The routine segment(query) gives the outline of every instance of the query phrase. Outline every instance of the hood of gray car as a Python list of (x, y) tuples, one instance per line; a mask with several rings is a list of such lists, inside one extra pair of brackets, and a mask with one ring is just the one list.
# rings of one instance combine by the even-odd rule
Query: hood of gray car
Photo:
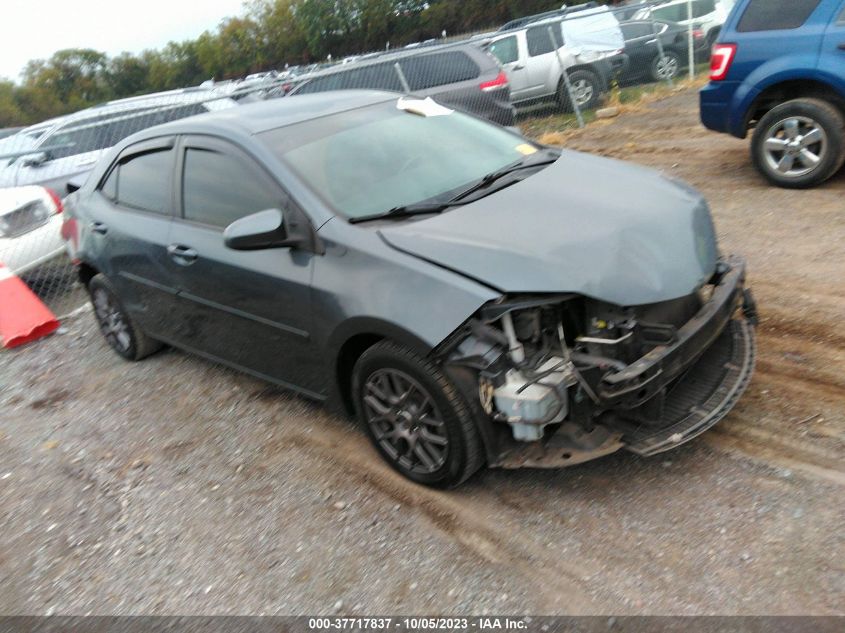
[(706, 201), (692, 189), (664, 178), (654, 171), (631, 164), (566, 150), (555, 163), (520, 182), (463, 207), (455, 208), (443, 214), (380, 229), (381, 236), (394, 248), (463, 274), (506, 293), (545, 293), (572, 292), (618, 305), (633, 306), (670, 300), (689, 295), (710, 279), (715, 269), (718, 252), (711, 215)]

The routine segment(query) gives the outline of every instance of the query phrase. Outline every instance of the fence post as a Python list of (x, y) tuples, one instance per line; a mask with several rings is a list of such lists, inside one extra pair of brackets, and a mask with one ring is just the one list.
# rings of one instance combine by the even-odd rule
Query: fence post
[(410, 86), (404, 73), (400, 66), (399, 62), (394, 63), (394, 68), (398, 76), (399, 80), (402, 85), (405, 94), (410, 94), (411, 92)]
[[(666, 58), (664, 49), (662, 44), (661, 35), (658, 31), (657, 26), (657, 22), (654, 20), (651, 6), (649, 6), (649, 15), (651, 22), (653, 35), (656, 41), (661, 63), (665, 63)], [(673, 81), (671, 76), (667, 75), (666, 80), (669, 86), (673, 88)], [(680, 67), (680, 60), (678, 64)]]
[(690, 79), (695, 79), (695, 58), (694, 43), (693, 14), (693, 7), (692, 0), (687, 0), (688, 37), (689, 74)]
[(575, 112), (579, 127), (584, 128), (585, 124), (580, 107), (576, 100), (568, 74), (567, 70), (560, 55), (560, 47), (552, 26), (548, 26), (547, 28), (553, 45), (555, 49), (556, 58), (561, 69), (564, 83), (571, 104)]

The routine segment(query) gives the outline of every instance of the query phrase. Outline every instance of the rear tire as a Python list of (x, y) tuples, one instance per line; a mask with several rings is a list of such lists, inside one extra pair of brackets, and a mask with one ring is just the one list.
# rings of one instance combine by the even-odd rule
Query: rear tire
[(842, 166), (845, 161), (845, 118), (839, 110), (824, 100), (807, 98), (789, 101), (774, 108), (761, 118), (754, 132), (751, 147), (752, 159), (757, 170), (772, 183), (783, 188), (806, 188), (818, 185), (833, 176)]
[(106, 341), (114, 351), (126, 360), (137, 361), (149, 356), (163, 347), (162, 343), (151, 338), (142, 331), (124, 308), (114, 288), (106, 277), (102, 273), (98, 273), (88, 282), (88, 290), (94, 310), (96, 320)]
[(388, 464), (408, 479), (432, 487), (446, 488), (460, 485), (482, 467), (484, 460), (482, 443), (470, 408), (457, 388), (437, 364), (389, 341), (376, 343), (362, 354), (353, 369), (352, 388), (358, 419), (375, 447)]
[[(575, 100), (581, 110), (587, 110), (595, 108), (598, 104), (601, 97), (602, 91), (601, 83), (598, 77), (594, 73), (587, 70), (577, 70), (569, 73), (569, 78)], [(569, 112), (574, 112), (574, 107), (567, 91), (566, 83), (562, 78), (559, 87), (559, 102), (564, 111)]]

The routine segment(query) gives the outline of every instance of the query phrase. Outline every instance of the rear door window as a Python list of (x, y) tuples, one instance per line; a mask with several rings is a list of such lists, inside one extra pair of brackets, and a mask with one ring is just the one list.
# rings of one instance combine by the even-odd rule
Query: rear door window
[(624, 39), (628, 41), (634, 40), (645, 37), (653, 37), (656, 31), (659, 33), (662, 25), (652, 26), (652, 23), (640, 22), (634, 22), (630, 23), (624, 23), (620, 25)]
[(537, 56), (549, 53), (555, 50), (548, 25), (529, 28), (526, 33), (527, 43), (529, 56)]
[(693, 18), (700, 18), (716, 11), (716, 7), (715, 0), (698, 0), (693, 3)]
[(516, 36), (511, 36), (497, 41), (491, 44), (488, 50), (504, 65), (518, 61), (518, 44)]
[(169, 216), (171, 203), (170, 177), (173, 167), (173, 153), (171, 149), (164, 149), (130, 156), (117, 164), (101, 187), (101, 192), (120, 206)]
[(374, 64), (374, 65), (357, 68), (348, 71), (338, 72), (328, 76), (314, 79), (304, 85), (296, 94), (310, 94), (333, 90), (366, 89), (402, 92), (402, 86), (395, 68), (390, 64)]
[(819, 4), (821, 0), (751, 0), (741, 18), (737, 28), (738, 32), (752, 32), (791, 29), (799, 28), (804, 24)]
[(688, 10), (686, 4), (682, 5), (673, 5), (665, 7), (661, 7), (653, 10), (652, 13), (653, 16), (662, 20), (666, 20), (676, 22), (680, 22), (688, 20)]
[(182, 183), (183, 217), (187, 220), (224, 229), (234, 221), (257, 212), (273, 208), (282, 209), (285, 197), (260, 168), (240, 156), (198, 147), (188, 147), (185, 151)]
[(399, 64), (412, 90), (424, 90), (439, 86), (458, 83), (474, 79), (480, 76), (480, 68), (467, 54), (459, 51), (451, 51), (440, 53), (416, 56), (402, 59)]
[(62, 130), (45, 139), (43, 145), (47, 150), (51, 159), (60, 159), (110, 147), (110, 140), (109, 133), (104, 124), (98, 124), (74, 129)]

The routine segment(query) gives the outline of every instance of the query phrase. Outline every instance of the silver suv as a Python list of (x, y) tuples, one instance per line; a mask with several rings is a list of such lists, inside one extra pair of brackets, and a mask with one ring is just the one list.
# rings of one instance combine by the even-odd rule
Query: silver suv
[(622, 54), (625, 44), (619, 24), (612, 12), (603, 7), (576, 13), (576, 17), (565, 19), (555, 18), (533, 23), (527, 27), (495, 35), (487, 42), (487, 49), (501, 62), (510, 83), (512, 104), (519, 105), (546, 100), (557, 100), (564, 109), (571, 110), (572, 106), (563, 79), (563, 67), (567, 70), (573, 90), (574, 100), (580, 108), (593, 108), (608, 89), (615, 71), (620, 70), (627, 64), (627, 58)]
[(105, 151), (129, 135), (155, 125), (202, 113), (237, 106), (235, 101), (208, 90), (188, 89), (114, 101), (32, 126), (0, 141), (0, 187), (31, 185), (42, 185), (63, 194), (68, 181), (90, 171)]

